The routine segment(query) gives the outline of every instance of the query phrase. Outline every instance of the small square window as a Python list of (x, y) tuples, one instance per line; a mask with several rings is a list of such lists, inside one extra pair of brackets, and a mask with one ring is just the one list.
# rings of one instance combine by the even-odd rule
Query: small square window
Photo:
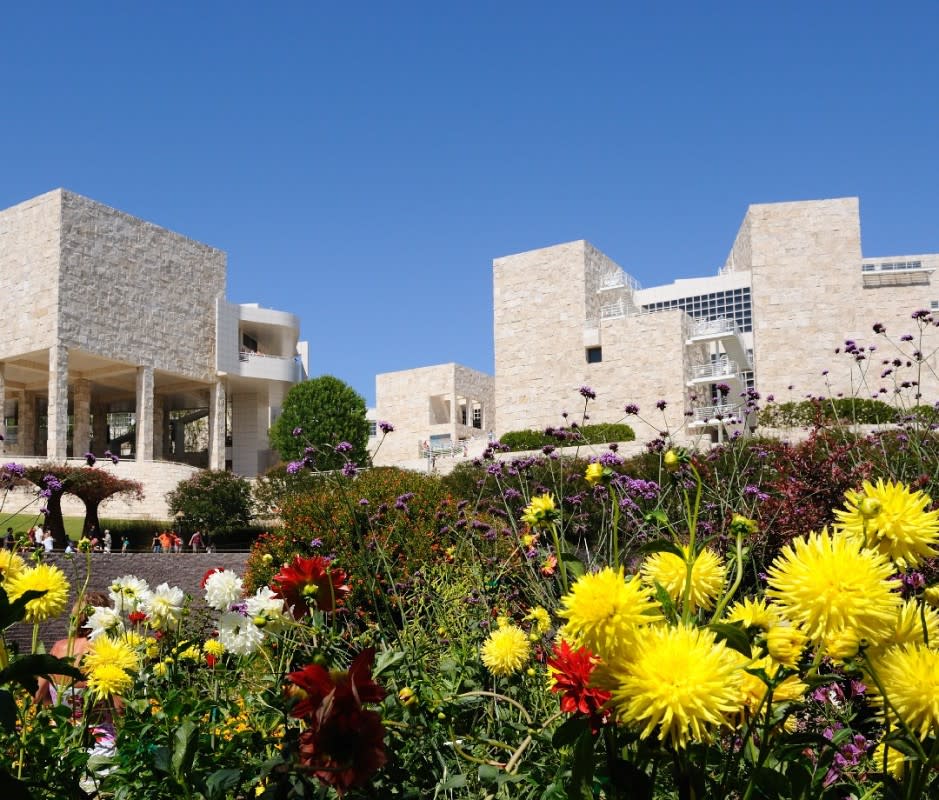
[(602, 362), (602, 348), (598, 346), (586, 348), (586, 359), (587, 363), (598, 363)]

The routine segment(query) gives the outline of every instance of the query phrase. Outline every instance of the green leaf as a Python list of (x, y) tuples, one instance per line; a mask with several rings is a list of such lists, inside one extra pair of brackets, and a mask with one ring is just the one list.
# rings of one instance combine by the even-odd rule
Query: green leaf
[(645, 543), (638, 548), (639, 554), (646, 555), (658, 552), (667, 552), (675, 555), (684, 560), (684, 554), (675, 542), (670, 539), (656, 539)]
[(720, 641), (724, 641), (728, 647), (739, 652), (747, 657), (751, 657), (751, 649), (750, 642), (742, 627), (736, 624), (722, 623), (713, 623), (707, 626), (711, 630), (716, 634), (716, 638)]
[(594, 749), (595, 740), (591, 732), (587, 731), (580, 736), (575, 745), (574, 754), (572, 765), (571, 778), (567, 785), (568, 799), (573, 800), (593, 800), (594, 796), (592, 789), (595, 762)]
[(791, 797), (791, 787), (785, 775), (775, 770), (765, 767), (761, 767), (754, 771), (753, 781), (765, 798), (777, 798), (780, 800), (789, 800)]
[(438, 790), (447, 790), (465, 788), (467, 784), (466, 776), (462, 774), (456, 774), (438, 784), (436, 788)]
[(494, 766), (487, 764), (483, 764), (479, 766), (478, 773), (479, 780), (483, 783), (495, 783), (499, 777), (500, 769)]
[(18, 658), (0, 672), (0, 685), (6, 685), (12, 683), (17, 683), (30, 693), (35, 693), (38, 687), (37, 676), (61, 675), (79, 680), (83, 679), (84, 675), (67, 660), (44, 654), (30, 654)]
[(584, 575), (586, 571), (585, 564), (572, 553), (562, 553), (560, 556), (560, 560), (564, 562), (565, 566), (570, 577), (576, 578)]
[(375, 665), (372, 671), (372, 675), (376, 678), (383, 672), (399, 664), (405, 659), (407, 654), (403, 651), (389, 650), (378, 652), (375, 661)]
[(177, 729), (174, 736), (174, 744), (171, 762), (171, 772), (181, 783), (191, 769), (196, 753), (198, 742), (198, 728), (192, 720), (185, 720)]
[(208, 777), (206, 785), (207, 793), (207, 800), (224, 800), (226, 793), (237, 785), (240, 779), (241, 773), (239, 769), (228, 768), (218, 770)]
[[(33, 600), (43, 596), (48, 592), (45, 590), (29, 590), (25, 592), (13, 602), (0, 606), (0, 612), (2, 612), (2, 616), (0, 616), (0, 628), (5, 629), (18, 622), (22, 621), (26, 613), (26, 605)], [(5, 593), (3, 598), (6, 599)]]
[(552, 746), (557, 749), (568, 746), (574, 745), (578, 740), (588, 729), (588, 719), (578, 716), (571, 716), (556, 729), (552, 737)]

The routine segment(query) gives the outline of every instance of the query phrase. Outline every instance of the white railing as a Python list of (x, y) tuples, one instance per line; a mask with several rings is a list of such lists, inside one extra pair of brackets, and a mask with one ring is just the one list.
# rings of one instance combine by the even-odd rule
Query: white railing
[(616, 302), (603, 305), (600, 309), (600, 319), (606, 319), (625, 316), (625, 305), (622, 299)]
[(693, 409), (694, 416), (694, 420), (700, 422), (706, 422), (715, 419), (727, 420), (739, 418), (741, 413), (741, 406), (737, 404), (722, 404), (724, 405), (706, 406), (701, 406)]
[(722, 359), (715, 362), (706, 364), (698, 365), (692, 367), (691, 376), (692, 379), (716, 378), (734, 376), (737, 372), (737, 362), (727, 359)]
[(599, 282), (599, 290), (605, 290), (626, 287), (634, 291), (640, 290), (641, 286), (637, 280), (623, 270), (612, 272), (608, 272), (602, 275)]
[(734, 333), (738, 330), (735, 321), (731, 318), (718, 318), (709, 320), (700, 320), (696, 321), (691, 324), (691, 336), (693, 337), (727, 333)]

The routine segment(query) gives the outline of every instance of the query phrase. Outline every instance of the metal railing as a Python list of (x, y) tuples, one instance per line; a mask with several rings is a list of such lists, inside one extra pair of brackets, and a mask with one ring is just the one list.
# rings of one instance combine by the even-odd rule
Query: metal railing
[(732, 419), (738, 419), (741, 415), (741, 406), (738, 404), (721, 404), (723, 405), (705, 406), (700, 406), (693, 409), (694, 420), (698, 422), (707, 422), (713, 419), (719, 419), (725, 421)]
[(634, 291), (640, 290), (641, 286), (636, 279), (624, 271), (620, 270), (616, 272), (608, 272), (602, 275), (599, 282), (599, 289), (602, 290), (626, 287)]
[(736, 362), (728, 359), (721, 359), (716, 362), (693, 366), (691, 372), (691, 379), (698, 379), (728, 377), (735, 375), (738, 371)]
[(731, 318), (723, 317), (721, 318), (706, 320), (698, 320), (692, 323), (690, 327), (690, 335), (693, 337), (727, 333), (733, 333), (737, 332), (737, 326), (735, 320)]

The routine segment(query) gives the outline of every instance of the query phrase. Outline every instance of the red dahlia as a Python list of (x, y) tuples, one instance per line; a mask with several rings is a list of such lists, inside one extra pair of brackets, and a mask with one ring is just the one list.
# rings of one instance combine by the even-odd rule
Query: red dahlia
[(307, 557), (295, 556), (290, 565), (286, 566), (272, 579), (270, 586), (277, 596), (282, 597), (296, 619), (302, 619), (311, 608), (323, 611), (333, 611), (349, 593), (350, 589), (346, 582), (346, 574), (343, 570), (331, 567), (329, 560), (321, 556)]

